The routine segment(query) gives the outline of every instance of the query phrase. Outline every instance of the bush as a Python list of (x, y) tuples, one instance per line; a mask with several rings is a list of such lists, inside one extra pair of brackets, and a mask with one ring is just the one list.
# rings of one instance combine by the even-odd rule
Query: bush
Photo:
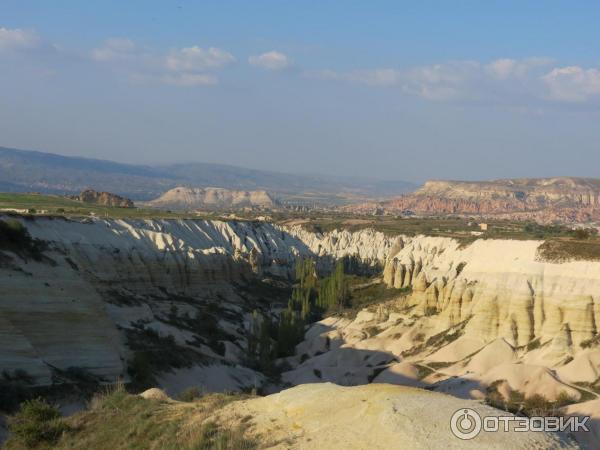
[(201, 426), (199, 434), (194, 440), (193, 447), (200, 449), (223, 449), (248, 450), (257, 448), (258, 444), (255, 440), (245, 437), (245, 426), (240, 426), (229, 428), (224, 428), (218, 425), (214, 422), (206, 422)]
[(438, 312), (436, 307), (428, 306), (425, 311), (424, 314), (426, 317), (429, 317), (437, 314)]
[(31, 256), (36, 260), (40, 260), (42, 251), (45, 249), (45, 242), (38, 239), (33, 239), (23, 224), (17, 220), (11, 219), (9, 220), (0, 220), (0, 249), (11, 251), (21, 256)]
[(152, 357), (150, 353), (145, 351), (134, 352), (133, 358), (128, 363), (128, 373), (130, 376), (135, 387), (139, 389), (146, 389), (156, 385), (158, 385), (154, 375), (154, 369), (152, 361)]
[(59, 412), (56, 408), (40, 398), (23, 402), (18, 412), (15, 416), (9, 419), (9, 429), (12, 435), (11, 440), (18, 442), (29, 448), (44, 445), (51, 445), (55, 443), (59, 440), (63, 433), (67, 432), (70, 428), (63, 420)]
[(529, 342), (526, 347), (527, 351), (532, 351), (537, 349), (541, 347), (541, 342), (539, 338), (537, 339), (535, 339)]
[(122, 381), (120, 379), (116, 384), (107, 386), (94, 394), (89, 402), (89, 411), (108, 411), (118, 409), (123, 409), (127, 400), (128, 399), (134, 397), (128, 394)]
[(28, 373), (23, 370), (18, 369), (11, 373), (7, 371), (3, 371), (0, 380), (0, 411), (11, 413), (18, 408), (19, 404), (31, 396), (31, 386), (34, 380)]
[(179, 393), (178, 398), (178, 400), (185, 402), (192, 402), (202, 397), (203, 395), (202, 391), (197, 387), (191, 387), (186, 389)]

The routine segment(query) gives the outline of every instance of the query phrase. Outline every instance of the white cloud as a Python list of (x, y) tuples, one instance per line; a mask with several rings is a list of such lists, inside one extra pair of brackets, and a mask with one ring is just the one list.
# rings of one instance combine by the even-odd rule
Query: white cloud
[(478, 63), (469, 61), (451, 62), (451, 63), (426, 66), (419, 66), (406, 69), (379, 68), (375, 69), (346, 72), (337, 72), (330, 70), (309, 73), (308, 76), (332, 80), (338, 80), (378, 87), (398, 87), (407, 93), (420, 96), (432, 100), (446, 100), (459, 97), (466, 93), (467, 83), (481, 75), (481, 67)]
[(172, 51), (166, 58), (165, 64), (169, 70), (177, 72), (196, 72), (219, 69), (236, 61), (232, 54), (220, 49), (212, 47), (206, 50), (197, 46), (193, 46)]
[(214, 85), (218, 83), (217, 77), (213, 74), (205, 74), (183, 73), (181, 74), (168, 74), (160, 77), (160, 81), (170, 85), (186, 87)]
[(339, 72), (329, 69), (314, 71), (308, 71), (304, 72), (304, 76), (308, 78), (312, 78), (324, 80), (343, 81), (353, 83), (364, 84), (369, 86), (380, 87), (394, 86), (400, 84), (402, 73), (394, 69), (380, 68), (382, 69), (361, 70), (346, 72)]
[(485, 69), (492, 77), (500, 80), (504, 80), (513, 77), (525, 77), (533, 70), (539, 67), (547, 66), (553, 62), (553, 60), (549, 58), (534, 57), (518, 60), (506, 58), (498, 59), (486, 65)]
[(270, 51), (259, 55), (251, 56), (248, 58), (248, 62), (252, 65), (265, 69), (270, 70), (281, 70), (289, 68), (293, 65), (293, 61), (286, 55), (280, 52), (274, 51)]
[(481, 64), (471, 61), (459, 61), (412, 68), (407, 70), (403, 78), (402, 87), (405, 92), (417, 95), (430, 100), (474, 99), (477, 95), (475, 88), (481, 77)]
[(197, 46), (175, 49), (168, 52), (159, 52), (146, 48), (139, 48), (132, 40), (125, 38), (110, 38), (100, 47), (91, 52), (92, 59), (98, 62), (108, 64), (115, 70), (119, 70), (127, 72), (131, 80), (138, 82), (158, 82), (175, 86), (187, 87), (213, 85), (218, 83), (218, 77), (213, 73), (236, 61), (232, 54), (217, 48), (203, 49)]
[[(540, 71), (553, 62), (548, 58), (535, 57), (522, 59), (499, 59), (486, 63), (466, 60), (421, 66), (414, 66), (401, 69), (381, 68), (343, 72), (328, 70), (306, 72), (305, 75), (314, 78), (349, 82), (378, 87), (395, 87), (408, 94), (434, 101), (465, 101), (507, 103), (520, 103), (534, 99), (543, 100), (544, 87), (539, 80)], [(589, 72), (585, 77), (588, 91), (594, 89), (594, 73)], [(573, 93), (571, 88), (568, 93), (562, 92), (564, 99)]]
[(31, 30), (18, 29), (11, 29), (0, 27), (0, 51), (18, 51), (34, 49), (40, 47), (42, 43), (40, 38), (35, 31)]
[(600, 71), (594, 68), (586, 69), (579, 66), (567, 66), (569, 67), (555, 68), (541, 78), (547, 87), (549, 92), (549, 97), (554, 100), (573, 102), (583, 102), (589, 100), (591, 97), (600, 95)]
[(131, 40), (126, 38), (111, 38), (106, 40), (102, 47), (92, 50), (91, 55), (92, 59), (102, 62), (106, 62), (123, 60), (133, 55), (136, 49), (135, 43)]

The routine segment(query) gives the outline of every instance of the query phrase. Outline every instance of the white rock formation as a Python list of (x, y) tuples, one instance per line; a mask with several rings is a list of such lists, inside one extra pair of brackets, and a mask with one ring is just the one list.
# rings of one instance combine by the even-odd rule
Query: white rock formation
[(415, 238), (404, 238), (404, 247), (389, 257), (384, 273), (384, 279), (389, 286), (399, 287), (413, 285), (414, 294), (411, 299), (417, 310), (437, 312), (442, 329), (469, 319), (466, 332), (488, 341), (501, 337), (514, 346), (523, 346), (537, 338), (545, 343), (560, 336), (564, 337), (560, 346), (564, 352), (595, 336), (598, 330), (596, 325), (600, 319), (600, 263), (587, 261), (556, 263), (541, 261), (537, 258), (537, 250), (542, 241), (478, 240), (463, 249), (456, 240), (445, 238), (420, 236)]
[[(172, 307), (193, 317), (197, 310), (195, 306), (212, 302), (240, 317), (237, 321), (223, 320), (219, 325), (237, 340), (223, 343), (226, 350), (224, 357), (229, 363), (239, 363), (245, 335), (243, 325), (246, 303), (234, 287), (255, 274), (288, 277), (298, 256), (322, 256), (321, 265), (330, 265), (335, 258), (355, 253), (368, 264), (376, 265), (384, 260), (393, 240), (368, 230), (359, 233), (337, 232), (322, 236), (304, 232), (300, 229), (287, 230), (265, 222), (233, 222), (190, 220), (71, 220), (60, 218), (37, 218), (33, 220), (21, 220), (33, 238), (45, 241), (48, 246), (41, 261), (0, 250), (1, 259), (2, 300), (0, 304), (0, 369), (10, 371), (23, 369), (35, 378), (38, 384), (49, 384), (54, 369), (84, 368), (110, 381), (126, 374), (124, 361), (129, 357), (122, 332), (138, 322), (164, 336), (172, 335), (179, 345), (187, 346), (195, 334), (164, 322)], [(202, 344), (194, 346), (209, 357), (224, 359)], [(263, 377), (234, 373), (234, 377), (245, 381)], [(165, 384), (178, 384), (172, 378), (166, 377)]]
[(166, 192), (158, 198), (146, 203), (148, 206), (164, 208), (192, 210), (202, 208), (218, 208), (261, 207), (271, 207), (275, 205), (275, 201), (265, 190), (252, 191), (234, 190), (210, 187), (202, 188), (176, 187)]
[(502, 431), (490, 433), (482, 432), (472, 440), (460, 440), (450, 432), (450, 419), (456, 411), (465, 408), (472, 408), (483, 417), (498, 416), (501, 412), (477, 402), (457, 399), (452, 397), (419, 389), (383, 384), (373, 384), (356, 387), (342, 387), (327, 383), (298, 386), (266, 397), (235, 402), (225, 407), (219, 414), (219, 423), (230, 423), (242, 417), (248, 417), (252, 432), (266, 441), (269, 448), (284, 449), (390, 449), (394, 448), (419, 449), (496, 449), (500, 450), (517, 449), (575, 449), (580, 447), (565, 436), (550, 433)]

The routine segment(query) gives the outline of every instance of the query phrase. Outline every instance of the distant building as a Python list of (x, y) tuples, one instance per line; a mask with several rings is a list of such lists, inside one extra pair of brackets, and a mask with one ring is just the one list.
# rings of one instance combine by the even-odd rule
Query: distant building
[(478, 224), (481, 231), (488, 231), (488, 224), (486, 223), (480, 223)]

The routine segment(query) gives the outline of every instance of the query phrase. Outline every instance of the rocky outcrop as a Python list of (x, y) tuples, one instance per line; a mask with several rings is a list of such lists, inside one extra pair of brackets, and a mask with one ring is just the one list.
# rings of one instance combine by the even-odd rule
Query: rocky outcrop
[(346, 207), (347, 210), (357, 212), (371, 212), (399, 214), (409, 212), (425, 215), (478, 215), (509, 219), (534, 220), (545, 223), (554, 221), (573, 222), (584, 222), (600, 219), (600, 179), (559, 177), (544, 179), (515, 179), (479, 182), (451, 181), (427, 181), (423, 187), (412, 194), (382, 202)]
[(389, 286), (398, 287), (412, 286), (414, 292), (410, 299), (420, 311), (435, 310), (446, 328), (471, 318), (466, 330), (483, 339), (491, 340), (502, 337), (515, 346), (522, 346), (537, 338), (545, 342), (565, 333), (569, 341), (574, 347), (598, 334), (597, 324), (600, 319), (600, 263), (581, 261), (554, 263), (538, 260), (537, 250), (543, 241), (478, 240), (464, 249), (453, 239), (434, 237), (405, 238), (403, 248), (389, 257), (384, 272), (384, 280)]
[(474, 401), (462, 400), (420, 389), (382, 384), (354, 387), (345, 387), (324, 383), (298, 386), (267, 397), (234, 402), (217, 413), (220, 423), (235, 423), (242, 417), (248, 418), (253, 433), (263, 438), (268, 437), (267, 446), (271, 448), (314, 449), (336, 448), (353, 449), (382, 449), (399, 448), (422, 449), (467, 449), (471, 448), (502, 449), (555, 449), (566, 448), (575, 449), (580, 447), (565, 435), (535, 432), (514, 432), (480, 433), (474, 440), (460, 440), (451, 433), (449, 422), (454, 413), (463, 408), (472, 408), (482, 417), (499, 416), (501, 412)]
[(252, 191), (232, 190), (212, 187), (202, 188), (177, 187), (166, 192), (158, 198), (147, 203), (148, 206), (172, 209), (189, 210), (206, 208), (213, 209), (235, 208), (248, 207), (257, 207), (266, 208), (273, 207), (276, 203), (274, 199), (264, 190)]
[(103, 206), (113, 207), (134, 208), (134, 203), (130, 199), (114, 194), (107, 192), (98, 192), (91, 189), (88, 189), (81, 192), (79, 195), (70, 197), (71, 198), (86, 203)]

